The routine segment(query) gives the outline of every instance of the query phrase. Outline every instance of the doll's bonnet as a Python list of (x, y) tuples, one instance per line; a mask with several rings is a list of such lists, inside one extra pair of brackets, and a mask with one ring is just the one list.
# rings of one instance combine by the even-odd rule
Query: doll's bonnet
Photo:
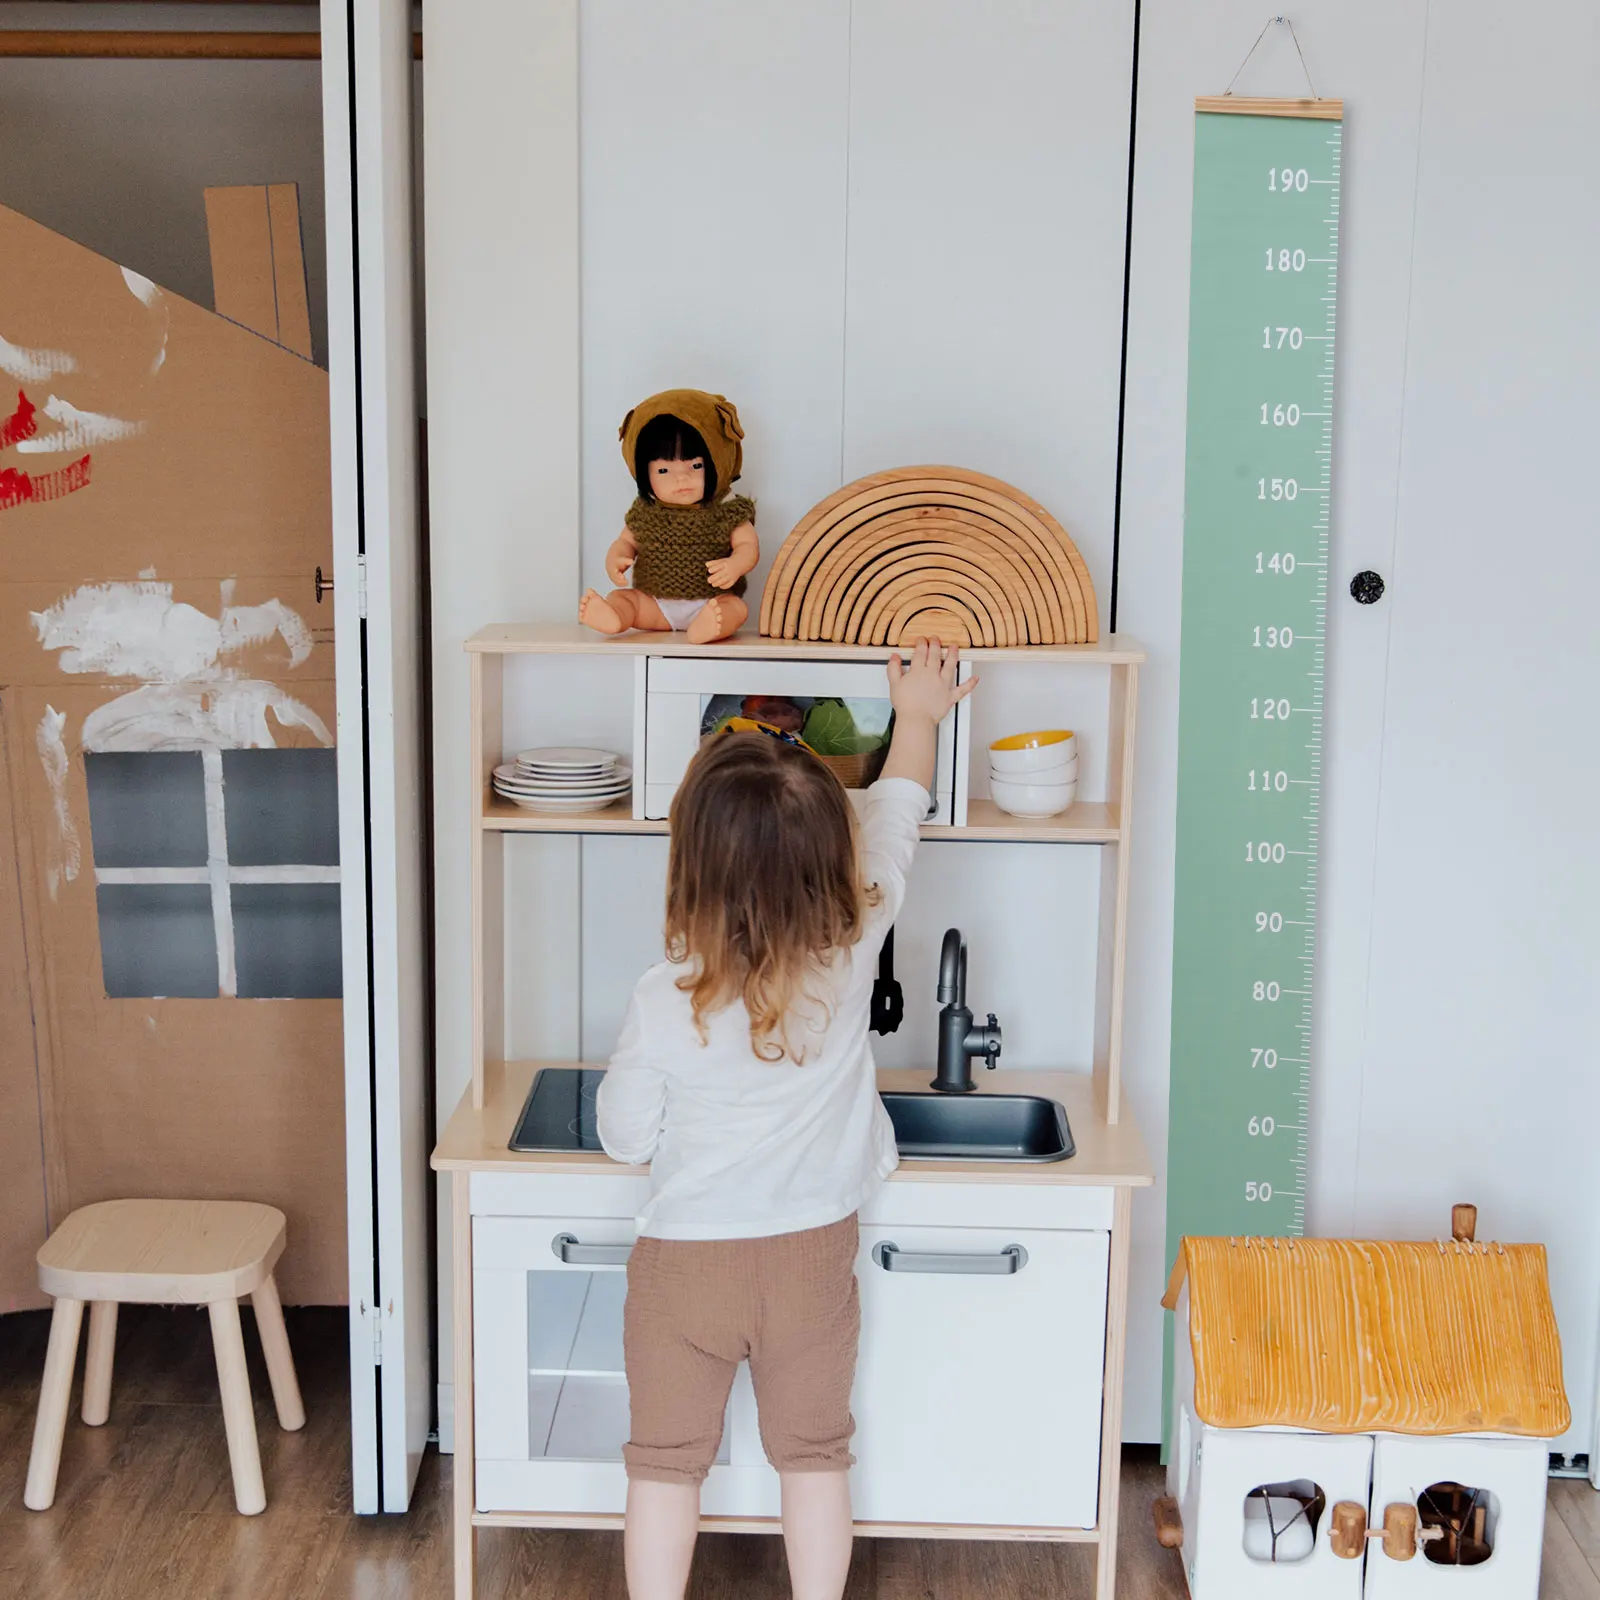
[(670, 415), (693, 427), (704, 439), (716, 472), (717, 499), (722, 499), (741, 474), (743, 433), (735, 406), (723, 396), (692, 389), (674, 389), (655, 394), (629, 411), (619, 430), (623, 457), (632, 476), (637, 474), (635, 452), (642, 428), (658, 416)]

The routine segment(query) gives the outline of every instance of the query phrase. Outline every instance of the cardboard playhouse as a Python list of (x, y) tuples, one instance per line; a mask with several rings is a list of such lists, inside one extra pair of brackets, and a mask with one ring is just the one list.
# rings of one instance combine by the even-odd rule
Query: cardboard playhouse
[(1177, 1312), (1168, 1493), (1155, 1507), (1160, 1542), (1180, 1550), (1192, 1600), (1404, 1600), (1429, 1595), (1537, 1600), (1551, 1441), (1571, 1423), (1543, 1245), (1474, 1243), (1470, 1207), (1460, 1207), (1453, 1239), (1410, 1243), (1312, 1239), (1184, 1238), (1164, 1304)]
[(279, 1279), (286, 1301), (342, 1303), (347, 1296), (332, 605), (317, 606), (313, 575), (332, 566), (327, 375), (312, 363), (296, 191), (288, 185), (208, 191), (206, 203), (218, 310), (205, 309), (3, 207), (0, 211), (0, 911), (0, 1311), (41, 1304), (33, 1257), (52, 1225), (86, 1202), (129, 1196), (253, 1199), (281, 1207), (290, 1225)]

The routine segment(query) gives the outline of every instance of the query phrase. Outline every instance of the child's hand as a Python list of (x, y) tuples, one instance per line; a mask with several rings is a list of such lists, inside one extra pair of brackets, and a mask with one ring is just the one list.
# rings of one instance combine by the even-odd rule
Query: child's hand
[(971, 692), (978, 680), (975, 676), (958, 685), (956, 681), (959, 659), (957, 646), (943, 647), (939, 642), (920, 639), (912, 644), (909, 664), (897, 653), (891, 656), (888, 666), (890, 700), (897, 720), (924, 718), (932, 724), (938, 724), (958, 702)]
[(730, 589), (747, 570), (736, 558), (731, 556), (706, 563), (708, 577), (712, 586), (720, 590)]

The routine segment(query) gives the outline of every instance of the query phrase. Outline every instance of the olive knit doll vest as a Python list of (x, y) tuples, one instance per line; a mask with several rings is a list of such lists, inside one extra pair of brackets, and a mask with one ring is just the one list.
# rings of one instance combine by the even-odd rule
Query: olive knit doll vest
[(731, 534), (738, 526), (754, 520), (755, 504), (747, 497), (734, 495), (710, 505), (672, 506), (636, 497), (624, 520), (636, 543), (637, 553), (632, 574), (632, 587), (657, 599), (709, 599), (723, 593), (742, 596), (748, 584), (742, 575), (730, 590), (718, 590), (709, 582), (707, 563), (728, 557), (732, 552)]

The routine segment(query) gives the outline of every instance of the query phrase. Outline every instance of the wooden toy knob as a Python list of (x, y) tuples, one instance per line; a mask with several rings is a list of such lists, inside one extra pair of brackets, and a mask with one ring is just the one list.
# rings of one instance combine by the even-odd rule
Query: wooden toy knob
[(1477, 1207), (1471, 1204), (1457, 1204), (1452, 1207), (1452, 1238), (1458, 1242), (1472, 1242), (1475, 1238)]
[(1180, 1510), (1175, 1499), (1170, 1496), (1161, 1496), (1155, 1500), (1152, 1508), (1158, 1542), (1164, 1549), (1180, 1549), (1183, 1541), (1183, 1529)]
[(1392, 1503), (1385, 1508), (1382, 1536), (1384, 1554), (1395, 1561), (1407, 1561), (1413, 1558), (1418, 1548), (1418, 1514), (1415, 1506), (1407, 1503)]
[(1364, 1552), (1367, 1534), (1365, 1507), (1356, 1502), (1342, 1501), (1335, 1504), (1331, 1514), (1329, 1541), (1333, 1555), (1342, 1559), (1356, 1559)]

